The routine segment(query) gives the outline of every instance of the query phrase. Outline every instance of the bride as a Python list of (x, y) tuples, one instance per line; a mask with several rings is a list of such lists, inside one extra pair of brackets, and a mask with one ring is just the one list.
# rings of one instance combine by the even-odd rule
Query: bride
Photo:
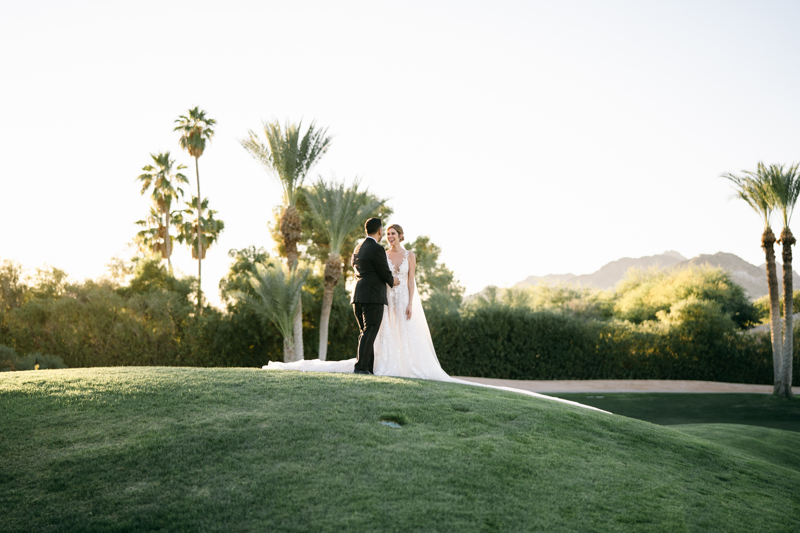
[(384, 319), (375, 342), (375, 375), (383, 375), (449, 381), (450, 377), (442, 369), (436, 355), (415, 282), (416, 258), (414, 253), (406, 249), (401, 243), (405, 240), (402, 227), (396, 223), (387, 228), (387, 239), (389, 246), (387, 257), (392, 275), (401, 281), (399, 285), (388, 290), (388, 305), (384, 312)]
[[(453, 378), (442, 369), (437, 358), (415, 281), (416, 255), (403, 247), (404, 235), (403, 228), (396, 223), (388, 227), (386, 235), (389, 245), (386, 255), (392, 275), (401, 281), (398, 286), (386, 288), (388, 304), (384, 309), (384, 314), (374, 346), (374, 374), (407, 378), (415, 378), (448, 382), (505, 390), (595, 409), (575, 402), (547, 396), (524, 390), (507, 387), (494, 386)], [(352, 373), (356, 358), (340, 361), (303, 360), (287, 363), (270, 361), (263, 369)]]

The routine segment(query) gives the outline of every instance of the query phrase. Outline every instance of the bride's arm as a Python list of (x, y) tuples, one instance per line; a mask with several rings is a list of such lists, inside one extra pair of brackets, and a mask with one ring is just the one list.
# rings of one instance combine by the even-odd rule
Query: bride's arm
[(408, 260), (409, 264), (408, 279), (408, 283), (409, 297), (408, 306), (406, 312), (406, 318), (409, 319), (411, 318), (412, 308), (412, 302), (413, 296), (415, 292), (415, 274), (416, 260), (415, 256), (413, 252), (409, 252)]

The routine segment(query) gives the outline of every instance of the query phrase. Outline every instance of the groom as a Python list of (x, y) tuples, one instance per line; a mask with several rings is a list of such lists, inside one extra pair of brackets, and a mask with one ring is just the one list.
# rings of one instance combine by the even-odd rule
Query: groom
[(374, 343), (381, 325), (384, 308), (387, 304), (387, 286), (399, 286), (399, 280), (394, 279), (389, 268), (385, 250), (379, 243), (382, 236), (382, 221), (378, 218), (370, 218), (365, 222), (366, 239), (355, 248), (351, 261), (355, 274), (356, 284), (351, 301), (360, 331), (357, 361), (353, 372), (359, 374), (372, 374), (374, 359)]

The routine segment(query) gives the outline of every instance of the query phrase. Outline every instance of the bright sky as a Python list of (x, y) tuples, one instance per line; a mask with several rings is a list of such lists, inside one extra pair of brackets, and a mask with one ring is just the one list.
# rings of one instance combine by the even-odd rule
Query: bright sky
[[(677, 250), (686, 256), (727, 251), (761, 265), (760, 221), (718, 175), (769, 163), (800, 162), (800, 3), (789, 1), (452, 1), (225, 2), (4, 0), (0, 6), (0, 184), (0, 259), (15, 259), (29, 269), (48, 263), (65, 270), (75, 279), (101, 276), (111, 257), (124, 252), (149, 208), (135, 180), (153, 152), (171, 150), (180, 162), (191, 164), (172, 130), (174, 118), (197, 104), (218, 121), (217, 136), (200, 161), (201, 189), (227, 228), (203, 264), (204, 288), (213, 302), (229, 263), (228, 250), (254, 244), (273, 248), (266, 226), (280, 197), (280, 187), (237, 143), (264, 120), (316, 121), (334, 135), (333, 146), (312, 173), (349, 179), (360, 175), (373, 193), (388, 198), (409, 239), (425, 234), (443, 248), (443, 259), (471, 293), (489, 284), (508, 286), (530, 275), (591, 272), (612, 260)], [(185, 274), (197, 273), (188, 249), (179, 248), (173, 262)]]

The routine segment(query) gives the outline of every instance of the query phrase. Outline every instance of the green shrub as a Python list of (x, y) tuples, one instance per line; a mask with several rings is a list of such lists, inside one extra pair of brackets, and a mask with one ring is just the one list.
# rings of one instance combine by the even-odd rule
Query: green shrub
[(612, 318), (614, 306), (614, 293), (567, 283), (554, 284), (542, 283), (532, 287), (500, 289), (494, 286), (486, 287), (482, 293), (473, 297), (462, 308), (467, 312), (484, 307), (490, 307), (499, 305), (514, 308), (526, 308), (536, 311), (544, 311), (565, 312), (583, 320), (606, 319)]
[(506, 306), (485, 306), (466, 314), (434, 315), (429, 317), (430, 327), (437, 354), (444, 369), (451, 374), (469, 376), (514, 379), (592, 379), (594, 345), (598, 327), (596, 323), (588, 323), (566, 314), (547, 311), (535, 312), (525, 308), (513, 308)]
[(0, 345), (0, 371), (14, 371), (37, 370), (37, 364), (39, 370), (68, 368), (60, 357), (42, 354), (38, 352), (31, 353), (25, 356), (19, 356), (14, 349), (4, 345)]
[(672, 271), (642, 270), (632, 269), (617, 288), (618, 297), (614, 307), (614, 316), (620, 319), (638, 323), (650, 320), (655, 320), (659, 312), (666, 312), (675, 304), (692, 296), (702, 300), (713, 301), (719, 303), (723, 311), (729, 315), (739, 328), (743, 328), (760, 322), (760, 312), (747, 298), (743, 288), (734, 282), (726, 271), (705, 265)]
[[(282, 337), (273, 326), (265, 324), (250, 311), (230, 301), (225, 313), (207, 306), (200, 316), (196, 316), (192, 296), (194, 279), (176, 279), (155, 261), (140, 261), (132, 281), (126, 287), (117, 287), (109, 282), (97, 283), (90, 281), (75, 285), (58, 285), (63, 279), (51, 276), (41, 276), (47, 287), (25, 288), (26, 300), (0, 312), (0, 342), (15, 350), (14, 357), (1, 357), (0, 362), (15, 360), (17, 354), (44, 353), (62, 357), (69, 367), (136, 365), (239, 366), (261, 366), (272, 360), (283, 360)], [(328, 357), (332, 360), (355, 357), (358, 331), (344, 283), (335, 288), (330, 324)], [(323, 287), (321, 276), (315, 275), (309, 278), (303, 293), (305, 358), (316, 358), (318, 353), (319, 323)], [(239, 254), (229, 275), (221, 284), (224, 293), (241, 286), (241, 277), (251, 261), (264, 254), (255, 249)]]
[[(567, 313), (541, 312), (503, 306), (484, 307), (461, 315), (443, 315), (430, 317), (431, 330), (436, 351), (443, 368), (452, 375), (531, 380), (602, 379), (668, 379), (720, 381), (761, 384), (771, 384), (773, 380), (771, 346), (768, 335), (739, 332), (718, 303), (691, 298), (674, 305), (662, 321), (651, 321), (638, 325), (622, 321), (582, 321)], [(795, 355), (794, 383), (800, 383), (798, 357)], [(795, 338), (795, 353), (800, 353), (800, 332)]]

